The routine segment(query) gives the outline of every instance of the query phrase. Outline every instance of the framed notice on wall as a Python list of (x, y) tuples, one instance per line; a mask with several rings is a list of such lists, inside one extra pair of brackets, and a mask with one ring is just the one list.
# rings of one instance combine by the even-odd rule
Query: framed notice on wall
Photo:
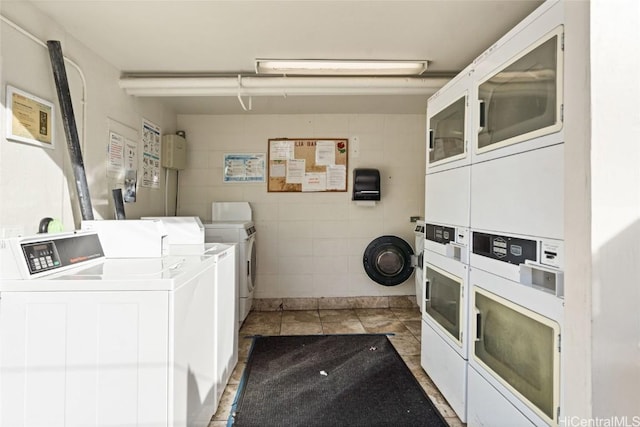
[(347, 192), (348, 144), (348, 138), (310, 138), (290, 139), (268, 139), (268, 156), (267, 179), (269, 192)]
[(239, 182), (265, 182), (265, 153), (236, 153), (234, 154), (224, 154), (223, 179), (224, 183)]
[(47, 148), (53, 149), (55, 141), (54, 136), (54, 121), (55, 109), (53, 103), (35, 96), (7, 84), (6, 99), (7, 114), (6, 117), (6, 139), (36, 145)]

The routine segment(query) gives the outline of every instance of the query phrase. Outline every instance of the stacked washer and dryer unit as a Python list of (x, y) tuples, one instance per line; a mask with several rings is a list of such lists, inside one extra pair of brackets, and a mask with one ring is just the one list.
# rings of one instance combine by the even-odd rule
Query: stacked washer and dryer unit
[(558, 425), (562, 415), (561, 358), (561, 337), (563, 321), (564, 136), (562, 123), (563, 65), (563, 3), (549, 0), (508, 33), (429, 100), (427, 114), (429, 134), (426, 182), (424, 295), (421, 363), (461, 420), (471, 426)]

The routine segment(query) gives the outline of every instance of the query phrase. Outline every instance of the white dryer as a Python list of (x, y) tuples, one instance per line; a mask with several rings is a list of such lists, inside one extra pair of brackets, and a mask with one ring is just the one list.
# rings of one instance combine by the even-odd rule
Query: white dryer
[(212, 222), (205, 224), (205, 243), (236, 243), (236, 258), (237, 262), (236, 285), (238, 298), (237, 307), (237, 315), (238, 327), (245, 320), (252, 307), (255, 284), (257, 260), (256, 241), (256, 229), (253, 221), (251, 208), (248, 202), (212, 202)]

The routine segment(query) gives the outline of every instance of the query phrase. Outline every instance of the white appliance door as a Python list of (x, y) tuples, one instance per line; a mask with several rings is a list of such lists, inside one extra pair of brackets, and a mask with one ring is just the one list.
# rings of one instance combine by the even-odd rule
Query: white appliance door
[(562, 97), (562, 41), (563, 27), (561, 26), (533, 43), (516, 57), (511, 59), (481, 81), (478, 88), (479, 108), (479, 131), (477, 139), (477, 154), (536, 138), (559, 131), (562, 127), (561, 115)]
[(521, 305), (501, 297), (496, 294), (474, 284), (472, 288), (472, 312), (470, 330), (473, 335), (471, 347), (470, 362), (474, 369), (497, 388), (512, 403), (548, 424), (557, 426), (560, 390), (560, 327), (559, 323)]
[(423, 311), (426, 320), (453, 346), (466, 356), (463, 338), (466, 333), (466, 308), (465, 299), (466, 269), (464, 265), (460, 265), (457, 273), (463, 274), (457, 275), (438, 267), (431, 263), (433, 255), (429, 254), (425, 266), (425, 303)]
[(428, 164), (427, 172), (434, 171), (436, 166), (448, 163), (452, 166), (459, 166), (459, 162), (454, 161), (462, 159), (464, 160), (467, 156), (467, 92), (457, 95), (455, 100), (438, 111), (435, 102), (428, 105), (428, 112), (433, 115), (428, 116), (428, 156), (427, 158)]

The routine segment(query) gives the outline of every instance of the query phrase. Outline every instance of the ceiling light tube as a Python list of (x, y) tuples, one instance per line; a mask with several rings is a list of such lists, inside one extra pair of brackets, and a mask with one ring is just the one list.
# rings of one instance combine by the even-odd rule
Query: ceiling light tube
[(427, 69), (428, 61), (424, 60), (413, 61), (397, 60), (399, 61), (389, 60), (372, 61), (366, 60), (290, 60), (268, 59), (256, 59), (255, 65), (257, 74), (298, 75), (340, 75), (344, 76), (355, 75), (378, 75), (382, 76), (399, 75), (411, 75), (415, 76), (420, 75)]

